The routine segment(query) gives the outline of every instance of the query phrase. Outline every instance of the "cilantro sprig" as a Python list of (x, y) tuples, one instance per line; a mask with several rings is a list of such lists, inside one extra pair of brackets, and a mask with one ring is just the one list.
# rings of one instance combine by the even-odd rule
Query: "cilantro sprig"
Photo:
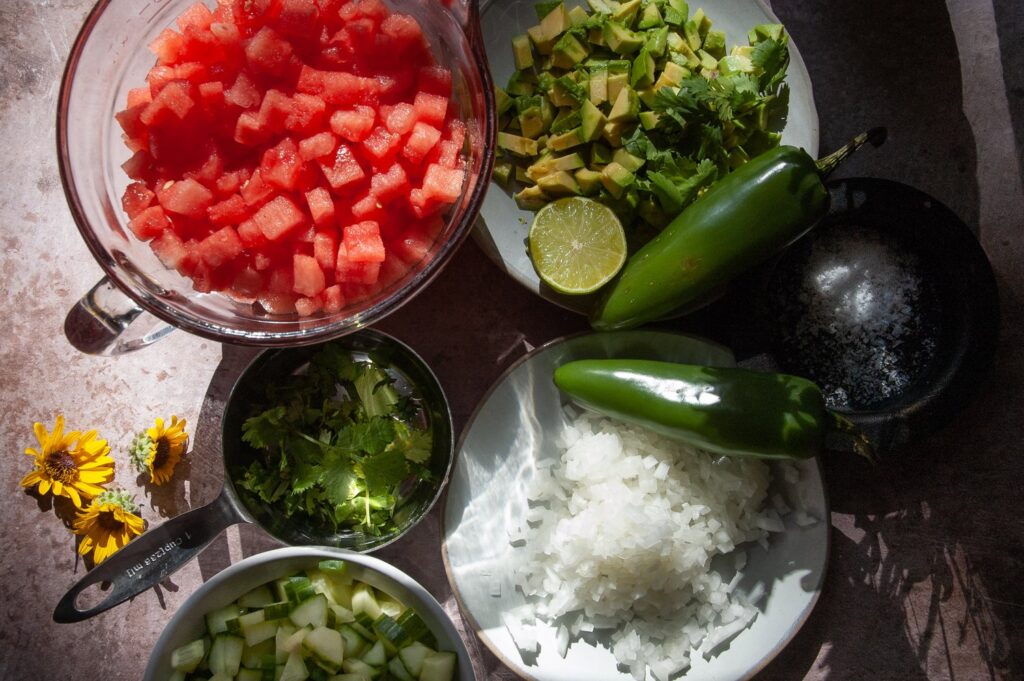
[(336, 344), (328, 344), (311, 359), (307, 372), (266, 388), (265, 399), (242, 425), (242, 438), (256, 453), (236, 483), (242, 495), (269, 506), (286, 517), (298, 516), (331, 532), (347, 528), (378, 536), (394, 529), (394, 517), (404, 484), (430, 479), (428, 465), (433, 441), (430, 428), (421, 426), (415, 396), (398, 394), (384, 358), (358, 359)]

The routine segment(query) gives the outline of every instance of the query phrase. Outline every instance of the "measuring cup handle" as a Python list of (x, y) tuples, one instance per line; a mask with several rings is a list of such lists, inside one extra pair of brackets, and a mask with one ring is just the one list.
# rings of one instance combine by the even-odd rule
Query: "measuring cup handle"
[(159, 340), (172, 331), (173, 327), (146, 312), (114, 285), (109, 278), (104, 277), (74, 306), (65, 319), (65, 334), (72, 346), (84, 353), (96, 355), (116, 355), (140, 349)]
[[(90, 618), (115, 606), (157, 584), (193, 558), (227, 527), (245, 520), (223, 490), (218, 498), (208, 505), (186, 512), (139, 536), (88, 573), (68, 591), (55, 608), (52, 619), (59, 623), (72, 623)], [(80, 610), (75, 603), (82, 590), (99, 582), (110, 582), (110, 591), (104, 600), (90, 609)]]

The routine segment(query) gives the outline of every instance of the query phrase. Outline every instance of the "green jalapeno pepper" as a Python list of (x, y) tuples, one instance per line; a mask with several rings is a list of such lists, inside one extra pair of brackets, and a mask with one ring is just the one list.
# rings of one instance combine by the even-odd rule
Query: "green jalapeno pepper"
[(821, 390), (813, 382), (792, 375), (644, 360), (614, 359), (568, 361), (554, 372), (554, 383), (582, 406), (716, 453), (771, 458), (808, 459), (822, 452), (826, 433), (835, 430), (853, 435), (857, 453), (872, 459), (870, 443), (849, 421), (826, 408)]
[(665, 229), (629, 258), (618, 278), (610, 284), (591, 316), (591, 325), (598, 330), (628, 329), (709, 301), (728, 281), (786, 247), (814, 226), (828, 212), (829, 194), (822, 180), (845, 158), (868, 140), (876, 146), (886, 138), (884, 129), (878, 128), (862, 134), (829, 156), (817, 162), (801, 149), (787, 145), (765, 152), (714, 184), (707, 192), (682, 211)]

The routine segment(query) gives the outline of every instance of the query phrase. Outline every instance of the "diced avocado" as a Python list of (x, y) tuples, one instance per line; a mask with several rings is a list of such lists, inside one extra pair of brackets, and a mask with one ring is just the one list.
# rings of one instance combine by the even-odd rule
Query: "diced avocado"
[(635, 119), (640, 110), (640, 101), (635, 90), (628, 86), (624, 86), (619, 93), (614, 103), (608, 116), (609, 122), (621, 122), (633, 120)]
[(553, 48), (552, 55), (552, 63), (554, 67), (565, 69), (571, 69), (577, 64), (585, 59), (589, 53), (588, 48), (569, 32), (561, 36)]
[(698, 68), (701, 62), (695, 51), (691, 49), (688, 43), (685, 41), (675, 53), (683, 58), (684, 62), (682, 65), (686, 66), (692, 70)]
[(634, 173), (645, 165), (646, 160), (633, 155), (623, 148), (615, 150), (612, 161), (622, 166), (628, 170)]
[(607, 84), (607, 89), (608, 101), (614, 103), (618, 98), (622, 90), (628, 86), (629, 78), (628, 74), (622, 73), (613, 74), (609, 73)]
[(695, 52), (701, 48), (702, 44), (702, 39), (699, 32), (699, 28), (698, 23), (693, 19), (689, 19), (684, 25), (684, 31), (687, 42), (691, 50)]
[(657, 90), (663, 87), (679, 87), (683, 80), (690, 75), (690, 71), (686, 68), (679, 65), (674, 62), (668, 61), (664, 69), (657, 80), (654, 85), (654, 89)]
[(648, 87), (654, 83), (655, 75), (655, 61), (648, 51), (646, 47), (642, 48), (633, 62), (631, 71), (630, 84), (634, 89), (644, 88)]
[(620, 121), (618, 122), (610, 122), (606, 124), (602, 132), (602, 138), (610, 145), (617, 148), (622, 146), (622, 135), (628, 122)]
[(538, 179), (537, 184), (548, 197), (562, 197), (567, 196), (578, 195), (582, 192), (573, 175), (565, 171), (557, 171), (557, 172), (547, 175)]
[(602, 47), (606, 46), (606, 40), (605, 42), (603, 27), (597, 26), (599, 27), (593, 27), (588, 30), (587, 38), (590, 43), (596, 46)]
[(540, 25), (535, 25), (527, 29), (527, 33), (539, 53), (543, 55), (550, 55), (554, 45), (557, 41), (557, 36), (551, 37), (547, 37)]
[(635, 182), (635, 175), (625, 168), (617, 163), (613, 162), (605, 166), (601, 173), (601, 182), (605, 189), (616, 199), (621, 198), (626, 189)]
[(640, 123), (643, 129), (647, 131), (654, 130), (657, 126), (660, 115), (653, 111), (642, 111), (638, 117)]
[(567, 13), (572, 27), (577, 26), (587, 22), (589, 17), (585, 9), (579, 6), (575, 6)]
[(643, 9), (637, 24), (638, 30), (645, 30), (662, 26), (664, 23), (663, 18), (658, 6), (655, 2), (649, 2)]
[(539, 21), (543, 20), (546, 16), (558, 6), (562, 0), (542, 0), (544, 1), (534, 3), (534, 8), (537, 19)]
[(703, 49), (713, 56), (720, 59), (725, 56), (726, 48), (726, 34), (722, 31), (716, 30), (712, 30), (708, 32), (703, 44)]
[(683, 26), (688, 18), (689, 12), (688, 3), (684, 0), (667, 0), (664, 9), (663, 13), (666, 23), (679, 27)]
[(718, 59), (702, 49), (697, 53), (700, 59), (701, 67), (708, 70), (717, 70), (718, 66)]
[(736, 56), (740, 56), (745, 57), (749, 59), (753, 56), (754, 48), (753, 46), (745, 46), (735, 45), (730, 52), (731, 55)]
[(559, 171), (570, 171), (585, 167), (584, 161), (580, 153), (574, 153), (559, 157), (552, 157), (535, 163), (526, 169), (526, 176), (534, 181), (539, 181), (540, 178)]
[(607, 66), (600, 68), (591, 70), (589, 84), (589, 100), (592, 104), (598, 105), (608, 100), (608, 75)]
[(526, 71), (516, 71), (510, 78), (507, 90), (508, 94), (514, 96), (526, 96), (533, 95), (535, 91), (535, 83), (531, 82), (532, 74)]
[(522, 34), (512, 37), (512, 47), (515, 66), (517, 70), (521, 70), (529, 68), (534, 65), (534, 59), (530, 40), (528, 34)]
[(575, 128), (559, 135), (552, 135), (547, 142), (547, 147), (553, 151), (562, 151), (573, 147), (583, 143), (583, 141), (580, 128)]
[(581, 122), (580, 126), (582, 138), (586, 141), (593, 141), (599, 138), (607, 122), (607, 117), (589, 100), (584, 102), (580, 112), (581, 116)]
[(533, 139), (535, 139), (545, 132), (546, 127), (541, 112), (540, 106), (532, 106), (521, 112), (518, 117), (522, 136)]
[(591, 146), (590, 165), (593, 166), (602, 166), (611, 162), (613, 153), (609, 147), (600, 143), (596, 143)]
[(664, 56), (668, 45), (668, 36), (670, 32), (668, 27), (666, 26), (649, 32), (645, 44), (647, 51), (653, 56), (660, 58)]
[(602, 185), (601, 178), (601, 172), (587, 168), (581, 168), (575, 172), (574, 176), (581, 193), (586, 196), (592, 195), (598, 191)]
[(604, 37), (608, 47), (617, 54), (622, 55), (628, 55), (633, 53), (640, 49), (644, 42), (643, 38), (618, 22), (610, 21), (604, 26)]
[(595, 13), (610, 14), (613, 10), (605, 0), (587, 0), (587, 3)]
[(498, 116), (503, 115), (512, 106), (513, 102), (512, 98), (501, 88), (495, 85), (495, 97)]
[(514, 194), (513, 197), (517, 205), (521, 210), (536, 211), (550, 201), (539, 186), (529, 186)]
[(705, 14), (703, 10), (699, 8), (693, 15), (692, 20), (697, 26), (698, 33), (702, 42), (705, 40), (712, 25), (712, 21)]
[(617, 9), (613, 9), (611, 16), (611, 20), (619, 23), (627, 27), (632, 27), (641, 9), (641, 0), (630, 0), (621, 3)]
[(750, 59), (746, 57), (737, 55), (729, 55), (720, 59), (718, 63), (717, 68), (722, 75), (731, 75), (737, 73), (754, 73), (754, 66)]
[(497, 141), (498, 147), (518, 156), (530, 157), (536, 156), (539, 150), (538, 141), (524, 137), (515, 135), (505, 132), (499, 132), (497, 135)]
[(500, 185), (507, 186), (513, 175), (513, 166), (511, 162), (507, 160), (501, 160), (495, 162), (492, 174), (492, 179)]
[(653, 110), (657, 100), (657, 92), (653, 86), (643, 89), (637, 90), (637, 95), (641, 103), (646, 107)]
[(550, 130), (552, 134), (559, 134), (566, 131), (581, 125), (582, 119), (582, 115), (580, 110), (574, 110), (567, 107), (559, 110), (558, 114), (553, 120), (550, 126)]
[(540, 26), (544, 37), (551, 40), (556, 39), (571, 26), (571, 20), (563, 2), (559, 4), (541, 20)]
[(607, 64), (609, 75), (624, 74), (629, 74), (631, 67), (631, 61), (627, 59), (615, 59), (613, 60), (608, 60)]
[(670, 52), (679, 52), (682, 45), (688, 45), (685, 38), (680, 34), (674, 31), (670, 31), (667, 37), (667, 47)]
[(528, 176), (526, 168), (517, 165), (514, 170), (514, 175), (516, 182), (526, 185), (532, 185), (536, 182)]
[(749, 43), (753, 45), (765, 40), (770, 39), (778, 41), (782, 41), (783, 32), (784, 28), (782, 24), (774, 23), (776, 24), (761, 24), (754, 27), (748, 35)]

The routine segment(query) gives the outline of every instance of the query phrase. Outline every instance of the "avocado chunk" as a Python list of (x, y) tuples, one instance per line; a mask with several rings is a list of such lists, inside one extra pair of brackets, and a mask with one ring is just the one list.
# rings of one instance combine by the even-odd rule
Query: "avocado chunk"
[(690, 70), (671, 61), (666, 63), (665, 67), (658, 79), (654, 85), (654, 91), (664, 87), (679, 87), (683, 80), (690, 75)]
[(637, 24), (638, 30), (646, 30), (659, 27), (664, 24), (663, 18), (660, 10), (655, 2), (649, 2), (643, 9)]
[(513, 56), (516, 69), (519, 70), (530, 68), (534, 65), (534, 59), (529, 36), (525, 33), (512, 37), (512, 44)]
[(708, 70), (717, 70), (718, 66), (718, 59), (717, 59), (706, 51), (702, 49), (697, 52), (697, 54), (700, 59), (701, 68)]
[(588, 21), (589, 17), (585, 9), (580, 6), (574, 6), (568, 13), (570, 24), (573, 27), (586, 23)]
[(725, 56), (726, 48), (726, 34), (718, 30), (712, 30), (708, 32), (703, 44), (703, 49), (713, 56), (720, 59)]
[(530, 186), (537, 183), (527, 175), (527, 169), (517, 165), (514, 169), (514, 176), (516, 181), (524, 185)]
[(695, 52), (701, 48), (703, 42), (700, 35), (698, 24), (694, 19), (689, 19), (684, 25), (684, 33), (688, 44), (691, 50)]
[(587, 0), (587, 3), (594, 12), (608, 15), (614, 10), (603, 0)]
[(593, 166), (604, 166), (612, 161), (612, 152), (609, 147), (601, 143), (596, 143), (591, 146), (590, 165)]
[(655, 60), (648, 51), (646, 47), (643, 47), (633, 62), (631, 71), (630, 84), (635, 89), (645, 88), (650, 86), (654, 83), (655, 75)]
[(579, 195), (581, 192), (580, 188), (573, 176), (565, 171), (557, 171), (537, 179), (537, 185), (547, 196), (554, 197), (562, 197), (566, 196)]
[(646, 163), (645, 159), (637, 157), (631, 154), (623, 148), (615, 150), (612, 161), (620, 165), (631, 172), (635, 173)]
[(638, 119), (642, 128), (647, 131), (655, 130), (660, 116), (657, 112), (651, 111), (643, 111), (639, 114)]
[(609, 122), (621, 122), (633, 120), (635, 119), (640, 110), (640, 101), (635, 90), (627, 85), (622, 88), (617, 97), (608, 116)]
[(492, 174), (492, 179), (496, 182), (504, 186), (507, 186), (513, 175), (513, 166), (511, 162), (507, 160), (501, 160), (495, 162)]
[(550, 55), (554, 45), (557, 41), (557, 36), (553, 37), (546, 37), (541, 26), (537, 25), (527, 29), (527, 33), (539, 53), (543, 55)]
[(580, 112), (581, 116), (581, 123), (580, 127), (582, 136), (585, 141), (594, 141), (600, 137), (605, 126), (608, 121), (606, 116), (589, 100), (584, 102), (583, 106)]
[(505, 132), (498, 132), (497, 137), (497, 141), (498, 147), (509, 152), (514, 155), (528, 157), (536, 156), (538, 152), (539, 148), (537, 140), (515, 135)]
[(753, 73), (755, 69), (750, 59), (744, 56), (736, 55), (729, 55), (720, 59), (717, 66), (718, 71), (724, 75), (731, 75), (737, 73)]
[(536, 211), (543, 207), (549, 200), (540, 187), (535, 185), (526, 187), (519, 192), (513, 195), (513, 197), (517, 205), (521, 210), (532, 211)]
[(688, 3), (684, 0), (667, 0), (663, 14), (665, 23), (678, 27), (682, 27), (688, 19), (689, 10)]
[(641, 0), (630, 0), (627, 2), (622, 2), (617, 9), (613, 9), (611, 16), (612, 20), (618, 22), (627, 27), (632, 27), (641, 9)]
[(622, 55), (628, 55), (633, 53), (640, 49), (644, 42), (643, 38), (620, 23), (613, 21), (609, 21), (604, 28), (604, 37), (608, 48), (617, 54)]
[(532, 106), (520, 112), (518, 118), (521, 132), (523, 137), (535, 139), (545, 132), (546, 126), (542, 115), (540, 105)]
[(508, 94), (514, 96), (529, 96), (534, 94), (535, 90), (535, 83), (530, 80), (534, 78), (532, 74), (527, 71), (516, 71), (510, 78), (507, 90)]
[(617, 73), (613, 75), (609, 73), (607, 85), (607, 91), (608, 101), (614, 103), (618, 98), (623, 88), (629, 87), (629, 75), (626, 73)]
[(507, 112), (513, 105), (513, 99), (501, 88), (495, 85), (495, 97), (497, 112), (499, 116), (500, 116)]
[(580, 168), (575, 172), (574, 177), (580, 190), (583, 195), (590, 196), (598, 192), (602, 185), (602, 176), (600, 171), (594, 170), (587, 168)]
[(765, 40), (770, 39), (781, 42), (783, 33), (783, 25), (776, 23), (774, 24), (761, 24), (754, 27), (748, 34), (748, 40), (751, 45), (754, 45)]
[(544, 38), (548, 40), (552, 40), (556, 39), (572, 25), (568, 12), (565, 7), (564, 3), (560, 3), (541, 20), (540, 27)]
[(628, 123), (624, 121), (610, 122), (606, 124), (602, 132), (602, 138), (610, 145), (617, 148), (622, 146), (622, 136)]
[(606, 66), (590, 70), (589, 91), (589, 101), (596, 106), (608, 100), (608, 71)]
[(552, 157), (538, 161), (526, 169), (526, 176), (531, 179), (538, 182), (541, 177), (560, 171), (569, 171), (585, 167), (585, 161), (579, 153), (573, 153), (568, 155), (560, 157)]
[(551, 134), (559, 134), (581, 125), (582, 119), (582, 115), (580, 110), (575, 110), (567, 107), (561, 109), (551, 123), (550, 130)]
[(606, 166), (601, 172), (601, 182), (605, 189), (616, 199), (621, 198), (626, 189), (635, 182), (635, 175), (625, 168), (617, 163), (613, 162)]
[(643, 105), (649, 109), (653, 109), (657, 101), (657, 92), (653, 86), (643, 89), (637, 90), (637, 95)]
[(588, 56), (589, 52), (586, 46), (582, 43), (571, 33), (567, 33), (562, 36), (553, 47), (552, 56), (552, 65), (558, 68), (567, 69), (571, 69), (577, 64), (582, 61)]
[(559, 135), (554, 135), (549, 138), (547, 142), (547, 147), (553, 151), (562, 151), (573, 147), (583, 143), (581, 132), (581, 128), (575, 128)]
[[(691, 69), (697, 69), (700, 65), (700, 60), (695, 51), (689, 47), (689, 43), (684, 41), (679, 47), (679, 49), (674, 51), (672, 55), (677, 55), (683, 58), (681, 65), (685, 66)], [(675, 59), (672, 59), (678, 63), (680, 62)]]

